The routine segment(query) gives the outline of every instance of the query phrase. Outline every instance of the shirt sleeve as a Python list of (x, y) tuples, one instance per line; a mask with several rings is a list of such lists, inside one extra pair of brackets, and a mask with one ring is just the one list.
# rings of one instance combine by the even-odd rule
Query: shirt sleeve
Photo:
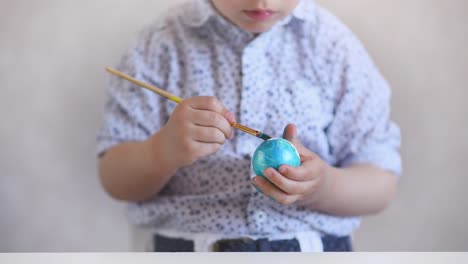
[(346, 167), (354, 164), (365, 163), (374, 165), (382, 169), (392, 172), (397, 175), (401, 175), (402, 171), (401, 159), (399, 151), (401, 138), (399, 127), (390, 120), (390, 107), (391, 91), (389, 85), (380, 73), (361, 43), (352, 33), (348, 32), (341, 40), (337, 50), (340, 65), (337, 69), (335, 86), (339, 92), (334, 111), (334, 118), (328, 129), (328, 135), (332, 154), (336, 159), (338, 167)]
[[(104, 108), (102, 128), (98, 131), (97, 138), (97, 155), (100, 156), (109, 149), (119, 144), (126, 142), (144, 141), (157, 131), (164, 125), (168, 118), (161, 98), (152, 93), (125, 80), (112, 75), (108, 75), (107, 88), (107, 101)], [(149, 29), (145, 29), (141, 34), (134, 44), (125, 54), (116, 68), (120, 71), (125, 73), (137, 79), (151, 84), (161, 88), (165, 87), (165, 72), (167, 72), (167, 46), (160, 42), (156, 36)]]

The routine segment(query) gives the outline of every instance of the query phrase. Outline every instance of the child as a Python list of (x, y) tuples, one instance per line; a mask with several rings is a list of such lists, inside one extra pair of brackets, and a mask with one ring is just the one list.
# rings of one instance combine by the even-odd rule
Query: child
[[(154, 251), (352, 251), (350, 236), (360, 223), (360, 216), (379, 212), (387, 206), (393, 197), (401, 170), (399, 128), (389, 120), (390, 90), (361, 44), (348, 29), (333, 16), (309, 0), (193, 0), (175, 9), (165, 18), (147, 28), (122, 60), (119, 70), (185, 99), (179, 105), (116, 77), (111, 78), (109, 100), (106, 106), (104, 124), (98, 136), (99, 170), (101, 180), (108, 193), (117, 199), (130, 202), (129, 214), (134, 224), (145, 227), (154, 234)], [(250, 164), (252, 155), (261, 140), (248, 134), (233, 130), (230, 125), (233, 120), (276, 137), (282, 135), (294, 144), (300, 153), (302, 165), (296, 168), (283, 166), (276, 170), (269, 168), (265, 171), (266, 178), (254, 177)]]

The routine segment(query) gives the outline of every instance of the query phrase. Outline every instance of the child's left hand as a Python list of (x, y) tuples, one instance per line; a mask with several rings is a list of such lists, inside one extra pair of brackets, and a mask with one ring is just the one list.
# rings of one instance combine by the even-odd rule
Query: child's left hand
[(285, 128), (283, 137), (291, 142), (299, 152), (301, 160), (301, 164), (298, 168), (287, 165), (280, 166), (279, 171), (272, 168), (268, 168), (264, 171), (264, 175), (268, 180), (258, 175), (252, 179), (252, 183), (260, 192), (281, 204), (286, 205), (297, 204), (306, 205), (313, 204), (319, 201), (326, 188), (328, 175), (331, 167), (317, 155), (309, 150), (301, 144), (297, 136), (297, 130), (295, 125), (289, 125)]

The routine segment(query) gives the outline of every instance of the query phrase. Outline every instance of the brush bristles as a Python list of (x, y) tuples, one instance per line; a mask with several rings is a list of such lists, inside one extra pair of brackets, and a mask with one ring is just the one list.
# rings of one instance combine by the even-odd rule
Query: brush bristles
[(262, 139), (266, 141), (267, 140), (271, 139), (271, 137), (263, 133), (260, 133), (257, 137)]

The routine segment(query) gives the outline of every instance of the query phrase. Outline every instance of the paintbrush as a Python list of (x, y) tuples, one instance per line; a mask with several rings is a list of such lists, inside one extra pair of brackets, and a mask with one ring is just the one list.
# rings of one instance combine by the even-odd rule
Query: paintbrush
[[(148, 84), (138, 80), (128, 75), (110, 67), (106, 67), (106, 71), (110, 73), (126, 80), (151, 91), (168, 99), (176, 103), (182, 103), (183, 99), (174, 95), (154, 86)], [(230, 125), (235, 128), (249, 134), (261, 139), (266, 140), (271, 139), (271, 137), (262, 132), (253, 129), (233, 121)]]

